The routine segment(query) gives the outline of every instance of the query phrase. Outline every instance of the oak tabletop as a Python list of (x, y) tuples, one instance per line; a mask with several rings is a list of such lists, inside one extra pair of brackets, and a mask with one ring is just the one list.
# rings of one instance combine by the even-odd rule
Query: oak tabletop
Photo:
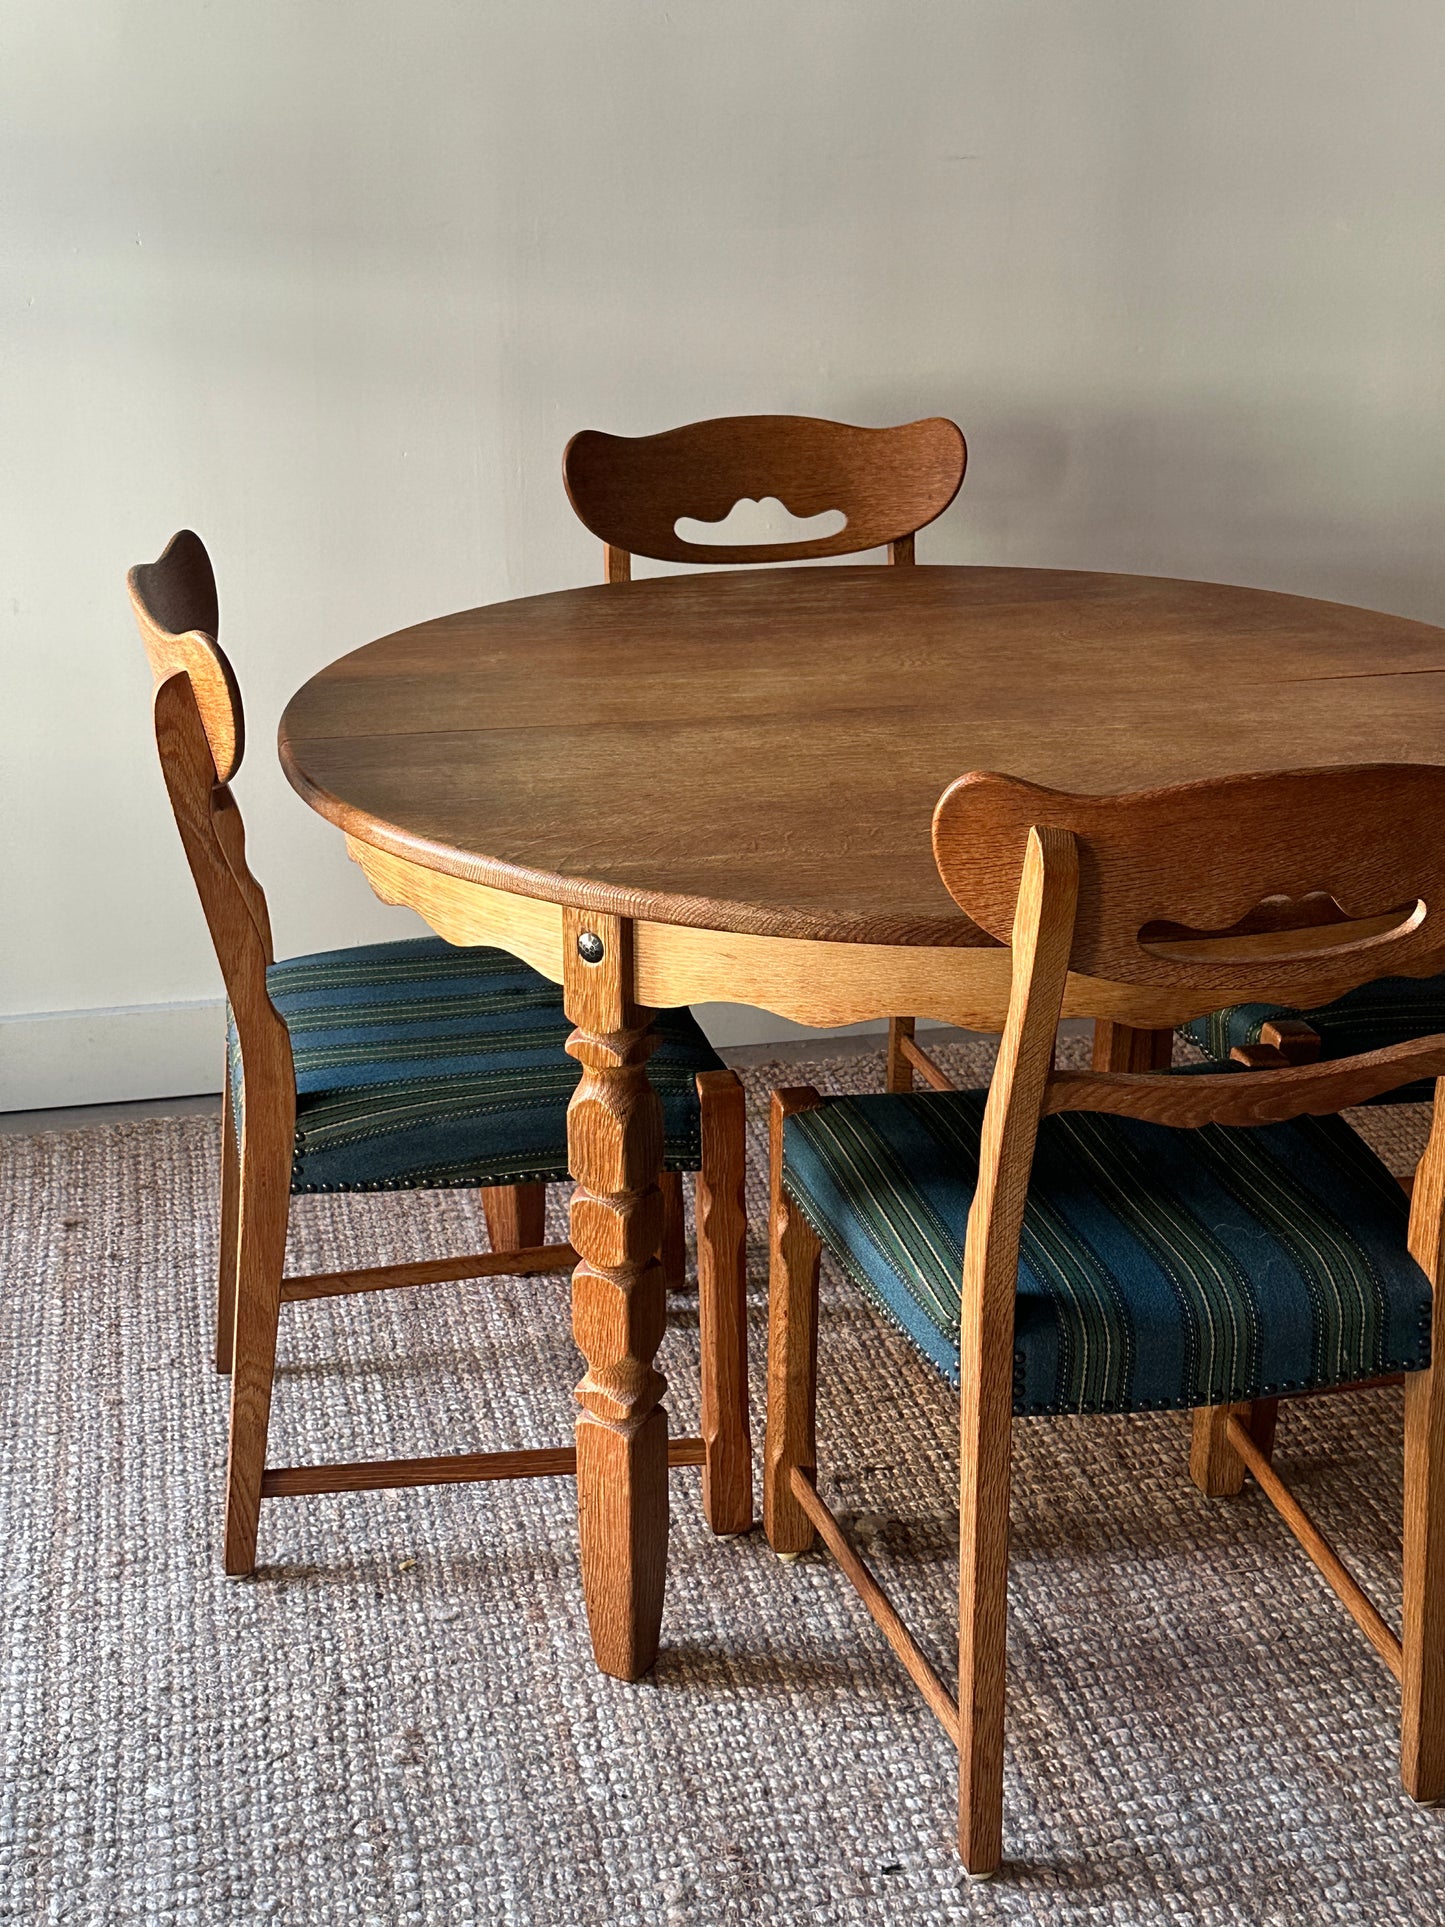
[(1344, 605), (1225, 585), (1115, 574), (927, 565), (721, 571), (577, 589), (488, 606), (422, 623), (359, 648), (315, 675), (290, 701), (279, 729), (282, 764), (302, 797), (353, 837), (427, 866), (530, 896), (646, 919), (765, 934), (890, 943), (971, 944), (983, 939), (945, 894), (930, 853), (931, 812), (947, 784), (970, 769), (993, 770), (1059, 788), (1105, 792), (1245, 771), (1372, 761), (1445, 762), (1445, 629)]

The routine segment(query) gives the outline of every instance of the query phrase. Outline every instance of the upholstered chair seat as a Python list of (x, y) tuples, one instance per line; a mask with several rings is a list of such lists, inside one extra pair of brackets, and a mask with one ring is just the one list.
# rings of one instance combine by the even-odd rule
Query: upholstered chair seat
[[(1431, 1288), (1406, 1246), (1409, 1206), (1401, 1187), (1347, 1123), (1334, 1116), (1245, 1128), (1211, 1125), (1185, 1132), (1120, 1116), (1066, 1113), (1041, 1120), (1023, 1222), (1016, 1292), (1013, 1407), (1016, 1416), (1197, 1409), (1420, 1370), (1430, 1362)], [(959, 1383), (960, 1302), (966, 1229), (975, 1191), (986, 1091), (835, 1098), (785, 1120), (782, 1183), (815, 1232), (864, 1293), (954, 1386)]]
[[(483, 1187), (568, 1179), (567, 1108), (582, 1068), (563, 1048), (572, 1029), (563, 1009), (561, 988), (510, 954), (487, 947), (454, 947), (437, 937), (425, 937), (291, 958), (268, 966), (266, 988), (290, 1035), (297, 1093), (292, 1192), (338, 1192)], [(658, 1013), (653, 1029), (660, 1042), (647, 1070), (663, 1108), (665, 1162), (671, 1170), (697, 1170), (701, 1156), (698, 1073), (725, 1068), (689, 1010)], [(245, 1098), (238, 1037), (232, 1023), (228, 1041), (232, 1093), (238, 1130)]]

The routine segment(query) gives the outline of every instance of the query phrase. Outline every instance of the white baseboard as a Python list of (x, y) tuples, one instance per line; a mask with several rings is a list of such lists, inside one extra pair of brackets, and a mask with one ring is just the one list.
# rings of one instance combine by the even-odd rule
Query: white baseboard
[[(223, 1081), (224, 1006), (221, 999), (0, 1016), (0, 1111), (24, 1111), (187, 1096), (218, 1091)], [(697, 1006), (697, 1015), (713, 1044), (724, 1047), (868, 1034), (886, 1029), (882, 1023), (862, 1023), (830, 1030), (813, 1030), (763, 1011), (739, 1005), (715, 1003)]]
[(0, 1111), (32, 1110), (195, 1095), (220, 1090), (224, 1077), (224, 1003), (221, 999), (0, 1016)]

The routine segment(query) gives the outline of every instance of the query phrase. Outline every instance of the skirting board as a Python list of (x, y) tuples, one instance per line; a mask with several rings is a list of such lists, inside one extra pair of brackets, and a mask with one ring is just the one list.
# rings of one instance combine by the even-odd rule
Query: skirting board
[(42, 1109), (195, 1095), (220, 1090), (224, 1077), (224, 1004), (222, 999), (0, 1016), (0, 1111)]
[[(187, 1096), (217, 1091), (223, 1080), (224, 1005), (220, 999), (199, 1001), (0, 1016), (0, 1111), (32, 1110)], [(716, 1003), (698, 1006), (697, 1014), (711, 1040), (721, 1048), (882, 1031), (882, 1024), (858, 1024), (834, 1031), (811, 1031), (784, 1018), (747, 1007)]]

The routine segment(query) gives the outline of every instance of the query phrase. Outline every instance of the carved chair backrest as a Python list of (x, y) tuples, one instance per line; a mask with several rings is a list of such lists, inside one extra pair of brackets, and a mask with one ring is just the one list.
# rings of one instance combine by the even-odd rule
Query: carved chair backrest
[(274, 958), (265, 894), (247, 865), (243, 821), (229, 786), (244, 754), (244, 715), (235, 676), (218, 640), (218, 602), (213, 568), (203, 542), (189, 530), (179, 532), (156, 561), (135, 566), (126, 577), (131, 603), (152, 670), (155, 734), (164, 780), (237, 1024), (249, 1086), (253, 1060), (262, 1060), (289, 1078), (289, 1048), (276, 1057), (286, 1033), (266, 994), (266, 967)]
[(239, 768), (244, 751), (244, 719), (240, 694), (231, 666), (218, 645), (218, 600), (213, 568), (204, 544), (191, 530), (181, 530), (155, 562), (136, 565), (126, 576), (132, 607), (157, 688), (171, 675), (183, 671), (189, 678), (214, 759), (217, 783), (228, 784)]
[(960, 906), (989, 933), (1007, 942), (1014, 917), (1029, 829), (1038, 824), (1069, 831), (1077, 841), (1079, 878), (1070, 968), (1083, 975), (1197, 995), (1201, 1012), (1227, 1003), (1272, 1000), (1311, 1008), (1381, 975), (1428, 975), (1445, 965), (1445, 766), (1381, 765), (1229, 777), (1116, 796), (1066, 795), (1000, 775), (972, 773), (950, 786), (934, 812), (934, 849), (942, 879)]
[[(913, 535), (947, 509), (962, 483), (966, 462), (965, 440), (955, 423), (938, 417), (878, 430), (808, 417), (761, 415), (717, 418), (634, 439), (586, 429), (573, 437), (564, 453), (564, 483), (578, 518), (605, 543), (607, 580), (628, 580), (631, 555), (708, 565), (798, 561), (853, 554), (888, 544), (893, 562), (913, 561)], [(742, 500), (772, 496), (800, 519), (839, 509), (847, 517), (843, 530), (811, 539), (760, 543), (698, 543), (676, 533), (679, 517), (718, 523)]]
[[(966, 775), (944, 793), (934, 815), (934, 850), (941, 877), (960, 907), (988, 933), (1013, 945), (1013, 979), (1008, 1017), (987, 1105), (980, 1182), (969, 1227), (980, 1248), (965, 1265), (966, 1287), (978, 1291), (1000, 1265), (1011, 1283), (1038, 1119), (1049, 1112), (1090, 1109), (1178, 1127), (1257, 1124), (1347, 1108), (1422, 1077), (1445, 1078), (1445, 1034), (1324, 1063), (1190, 1075), (1054, 1071), (1054, 1041), (1067, 977), (1169, 988), (1201, 1013), (1226, 1003), (1260, 1001), (1312, 1007), (1385, 976), (1424, 976), (1445, 970), (1445, 766), (1378, 765), (1233, 777), (1117, 796), (1072, 796), (992, 773)], [(1445, 1114), (1437, 1081), (1434, 1121), (1412, 1205), (1410, 1248), (1434, 1281), (1439, 1273), (1445, 1194)]]

